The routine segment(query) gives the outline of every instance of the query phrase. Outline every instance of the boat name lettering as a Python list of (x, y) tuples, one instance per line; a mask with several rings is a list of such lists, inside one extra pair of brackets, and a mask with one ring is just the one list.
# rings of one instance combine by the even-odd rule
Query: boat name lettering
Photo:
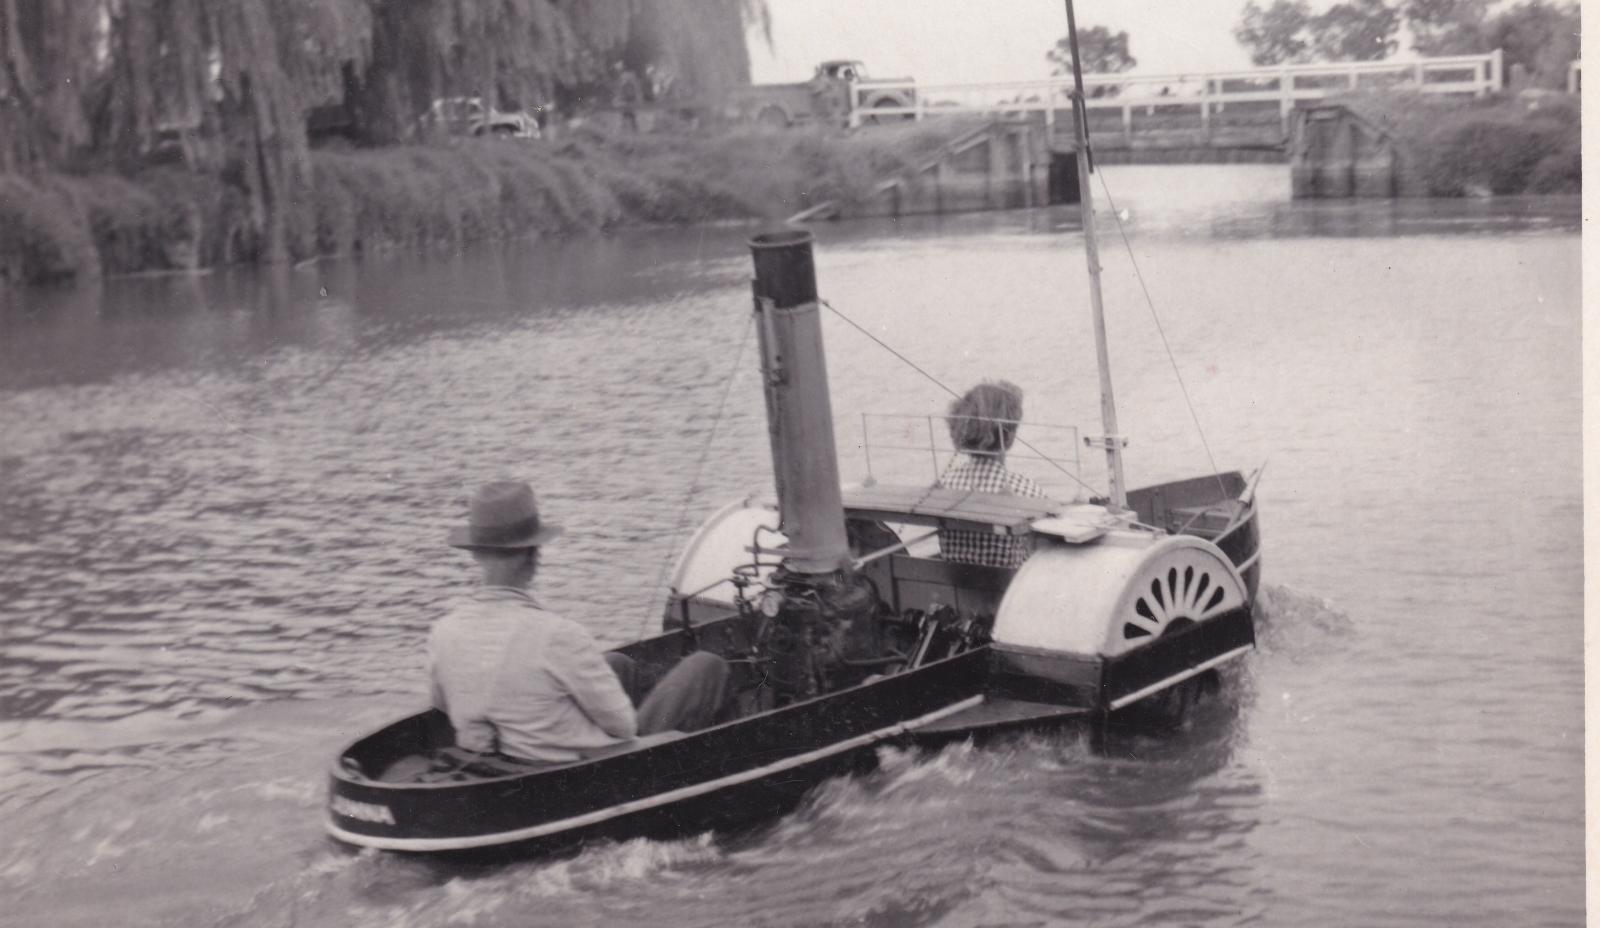
[(395, 824), (395, 820), (389, 807), (377, 804), (355, 801), (342, 796), (334, 796), (331, 802), (332, 809), (336, 814), (349, 818), (372, 823)]

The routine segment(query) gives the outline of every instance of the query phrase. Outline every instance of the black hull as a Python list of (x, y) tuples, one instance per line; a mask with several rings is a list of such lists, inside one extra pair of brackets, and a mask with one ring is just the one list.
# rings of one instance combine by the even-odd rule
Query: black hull
[(832, 778), (868, 773), (877, 767), (877, 746), (905, 740), (898, 738), (851, 749), (742, 783), (719, 787), (716, 791), (651, 808), (620, 814), (601, 822), (586, 824), (527, 839), (473, 843), (465, 848), (432, 848), (423, 852), (434, 855), (447, 854), (453, 859), (490, 861), (555, 856), (572, 853), (595, 843), (645, 839), (665, 841), (682, 839), (709, 832), (726, 833), (760, 826), (794, 810), (815, 787)]
[(1000, 698), (1104, 712), (1119, 709), (1243, 654), (1255, 645), (1253, 614), (1249, 608), (1240, 608), (1166, 636), (1121, 656), (1107, 659), (1078, 657), (1010, 646), (991, 647), (991, 670), (986, 692)]
[(555, 848), (596, 838), (673, 837), (729, 825), (790, 807), (817, 782), (866, 764), (877, 745), (904, 740), (916, 729), (979, 703), (987, 669), (989, 649), (979, 648), (911, 671), (624, 753), (529, 773), (445, 783), (384, 783), (354, 769), (374, 772), (399, 756), (441, 745), (449, 726), (436, 712), (423, 713), (401, 721), (349, 747), (331, 777), (328, 832), (345, 843), (401, 851), (440, 852), (492, 847)]
[(1202, 664), (1203, 656), (1250, 644), (1249, 612), (1240, 611), (1120, 660), (1082, 667), (1092, 678), (1047, 681), (1051, 671), (1018, 665), (1017, 656), (987, 645), (900, 675), (733, 722), (672, 741), (582, 763), (523, 774), (442, 784), (384, 783), (353, 775), (348, 765), (379, 765), (407, 753), (450, 744), (449, 723), (434, 710), (409, 717), (349, 747), (331, 778), (329, 832), (344, 843), (389, 850), (474, 857), (516, 857), (558, 854), (598, 840), (670, 839), (758, 824), (793, 809), (810, 790), (829, 778), (873, 770), (879, 747), (890, 744), (936, 747), (971, 738), (982, 740), (1023, 730), (1055, 730), (1089, 723), (1101, 727), (1112, 714), (1110, 703), (1142, 685)]

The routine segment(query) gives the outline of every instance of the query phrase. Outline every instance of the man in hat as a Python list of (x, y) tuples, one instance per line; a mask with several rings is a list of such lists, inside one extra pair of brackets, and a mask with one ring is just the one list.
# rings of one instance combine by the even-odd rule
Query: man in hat
[(471, 499), (468, 524), (451, 531), (448, 544), (469, 550), (480, 568), (483, 583), (472, 599), (441, 618), (432, 629), (429, 648), (434, 705), (449, 716), (460, 748), (486, 753), (495, 751), (526, 760), (561, 763), (611, 749), (644, 735), (694, 730), (714, 723), (723, 706), (729, 670), (725, 660), (703, 651), (686, 657), (656, 685), (637, 710), (621, 679), (633, 680), (632, 662), (622, 655), (604, 654), (584, 627), (544, 610), (528, 592), (538, 567), (539, 548), (561, 535), (562, 527), (541, 521), (533, 490), (524, 482), (502, 481), (483, 485)]

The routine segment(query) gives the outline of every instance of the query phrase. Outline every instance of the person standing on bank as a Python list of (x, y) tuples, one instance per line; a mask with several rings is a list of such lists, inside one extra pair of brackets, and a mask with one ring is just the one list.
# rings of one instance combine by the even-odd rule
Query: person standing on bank
[(433, 706), (449, 715), (459, 748), (481, 753), (497, 752), (524, 760), (561, 764), (612, 751), (642, 736), (704, 728), (716, 722), (724, 704), (730, 667), (723, 659), (707, 652), (692, 653), (671, 670), (637, 707), (629, 694), (636, 672), (627, 656), (603, 652), (585, 628), (542, 608), (529, 592), (538, 568), (540, 548), (560, 536), (562, 526), (542, 522), (531, 486), (521, 481), (499, 481), (482, 486), (471, 499), (468, 524), (451, 531), (448, 544), (470, 551), (481, 572), (482, 584), (473, 597), (438, 620), (429, 639), (429, 656)]

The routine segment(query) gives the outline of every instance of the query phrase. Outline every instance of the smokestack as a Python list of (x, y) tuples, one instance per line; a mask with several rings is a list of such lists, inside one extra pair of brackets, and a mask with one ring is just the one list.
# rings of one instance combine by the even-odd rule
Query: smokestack
[(755, 266), (754, 292), (772, 455), (782, 523), (789, 544), (784, 566), (791, 573), (815, 575), (833, 573), (851, 562), (845, 527), (812, 254), (812, 234), (804, 230), (787, 230), (754, 236), (749, 243)]

